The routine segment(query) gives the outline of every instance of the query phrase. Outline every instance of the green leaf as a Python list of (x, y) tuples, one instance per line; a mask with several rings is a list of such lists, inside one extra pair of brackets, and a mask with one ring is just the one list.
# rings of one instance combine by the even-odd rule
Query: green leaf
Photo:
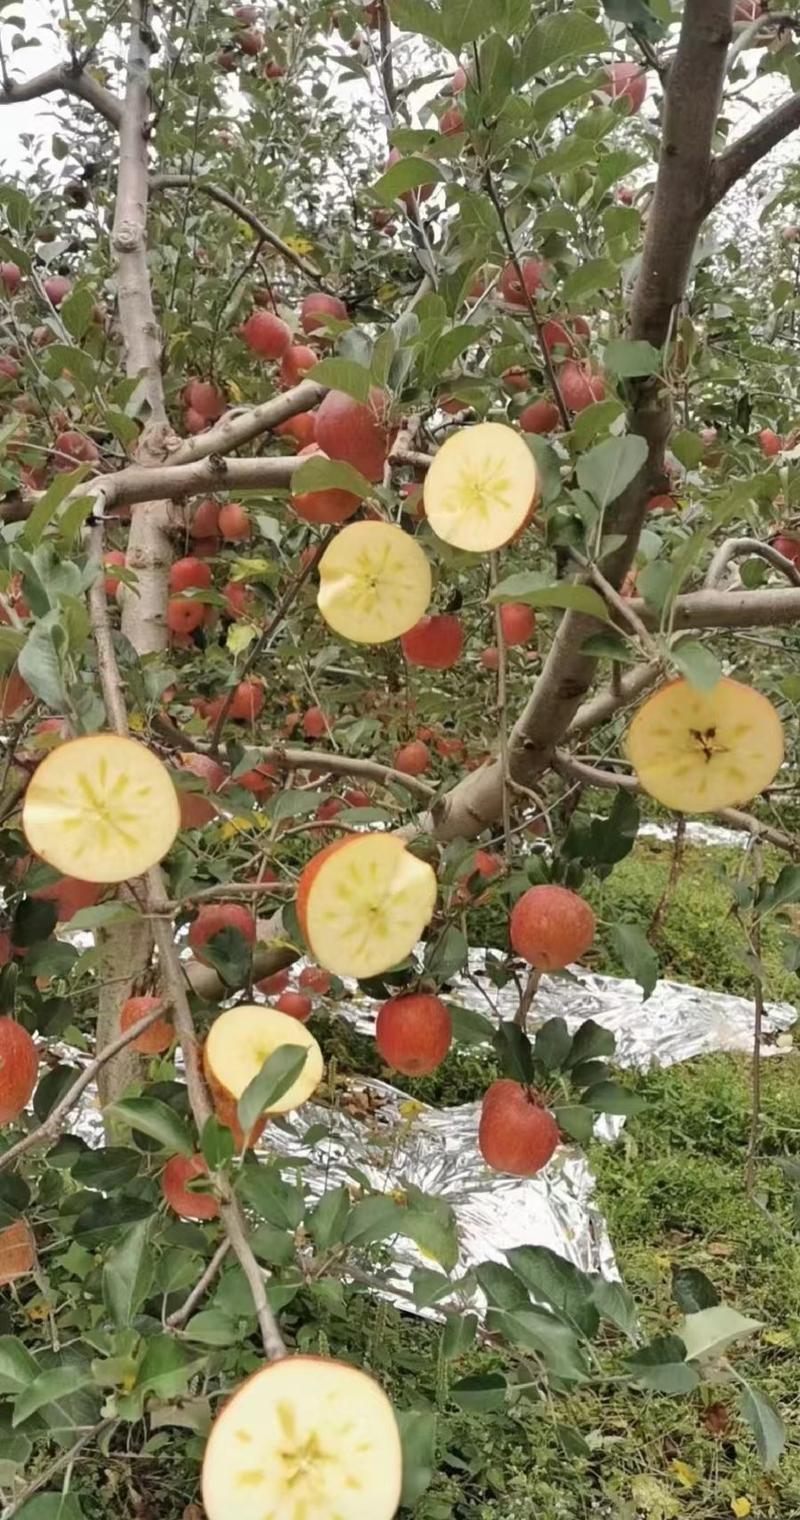
[(413, 1507), (429, 1487), (435, 1472), (436, 1460), (437, 1416), (431, 1409), (395, 1411), (402, 1444), (403, 1472), (401, 1507)]
[(432, 1257), (446, 1271), (452, 1270), (458, 1261), (459, 1245), (456, 1219), (452, 1209), (443, 1198), (427, 1194), (411, 1183), (406, 1187), (407, 1207), (401, 1216), (398, 1228), (401, 1233), (414, 1241), (421, 1251)]
[(60, 317), (72, 337), (79, 340), (85, 335), (92, 321), (95, 303), (95, 297), (85, 285), (77, 285), (62, 303), (59, 309)]
[[(361, 500), (373, 494), (375, 488), (368, 480), (349, 464), (317, 456), (309, 456), (292, 475), (291, 488), (293, 495), (314, 491), (333, 489), (347, 491)], [(332, 361), (337, 363), (350, 361)]]
[(11, 1396), (24, 1391), (38, 1375), (40, 1369), (34, 1358), (21, 1341), (12, 1336), (1, 1336), (0, 1341), (0, 1396)]
[[(54, 343), (47, 346), (40, 361), (44, 370), (49, 374), (50, 378), (57, 381), (65, 377), (89, 390), (94, 387), (97, 381), (97, 367), (93, 358), (88, 352), (77, 347), (61, 343)], [(62, 376), (63, 369), (69, 372), (67, 377)]]
[(609, 632), (592, 635), (584, 641), (581, 647), (582, 652), (596, 658), (610, 658), (620, 663), (627, 664), (633, 664), (637, 662), (638, 656), (620, 635)]
[(34, 1496), (17, 1511), (16, 1520), (85, 1520), (85, 1513), (77, 1497), (73, 1493), (48, 1491)]
[(605, 601), (592, 587), (578, 584), (560, 583), (554, 586), (542, 585), (542, 575), (538, 572), (522, 571), (507, 577), (490, 592), (489, 601), (493, 603), (519, 601), (534, 607), (554, 607), (577, 611), (607, 622), (609, 614)]
[(599, 1313), (594, 1302), (594, 1281), (569, 1261), (544, 1246), (524, 1246), (511, 1249), (505, 1253), (510, 1266), (537, 1302), (549, 1305), (567, 1323), (580, 1334), (592, 1338), (599, 1327)]
[(606, 439), (580, 458), (577, 465), (577, 479), (580, 487), (591, 495), (602, 511), (629, 486), (643, 467), (647, 458), (647, 445), (644, 439), (637, 435), (627, 435), (623, 437)]
[(226, 986), (236, 990), (248, 983), (252, 960), (252, 945), (238, 929), (227, 926), (211, 936), (205, 943), (203, 949), (203, 960), (215, 969)]
[(394, 1198), (382, 1196), (364, 1198), (354, 1205), (343, 1234), (343, 1242), (348, 1245), (365, 1245), (390, 1238), (399, 1233), (405, 1233), (404, 1224), (405, 1211)]
[(362, 403), (368, 400), (371, 382), (369, 369), (353, 360), (344, 358), (326, 358), (317, 363), (309, 372), (308, 379), (332, 389), (342, 391)]
[[(443, 178), (443, 172), (436, 163), (416, 156), (401, 158), (377, 180), (372, 189), (379, 198), (390, 204), (409, 191), (414, 191), (420, 187), (440, 182)], [(310, 378), (317, 378), (318, 365), (310, 374)], [(366, 400), (366, 395), (356, 398)], [(345, 386), (337, 385), (340, 390)], [(327, 385), (331, 382), (321, 381)]]
[(318, 1251), (328, 1251), (332, 1245), (339, 1244), (342, 1240), (351, 1207), (349, 1192), (346, 1187), (341, 1186), (327, 1192), (314, 1209), (309, 1220), (309, 1228)]
[(192, 1358), (188, 1352), (168, 1334), (157, 1336), (147, 1341), (143, 1359), (139, 1368), (136, 1387), (143, 1392), (149, 1392), (164, 1400), (176, 1399), (187, 1392), (192, 1375), (204, 1365), (205, 1359)]
[(415, 1268), (410, 1274), (415, 1306), (419, 1308), (429, 1307), (443, 1298), (451, 1296), (453, 1289), (449, 1278), (436, 1271), (426, 1268)]
[(201, 1151), (210, 1171), (217, 1171), (228, 1164), (233, 1157), (235, 1148), (233, 1135), (229, 1126), (221, 1124), (213, 1113), (204, 1124), (201, 1140)]
[(596, 144), (589, 140), (567, 135), (555, 148), (543, 154), (536, 162), (537, 175), (546, 175), (559, 176), (570, 172), (593, 162), (596, 156)]
[(662, 612), (673, 590), (673, 573), (669, 565), (661, 561), (652, 561), (640, 570), (637, 579), (637, 587), (649, 608), (658, 613)]
[(73, 471), (58, 474), (35, 505), (20, 536), (20, 543), (31, 550), (40, 542), (45, 529), (50, 523), (64, 499), (89, 472), (89, 464), (82, 464)]
[(190, 1134), (185, 1124), (166, 1103), (150, 1098), (132, 1098), (117, 1101), (105, 1111), (108, 1115), (159, 1142), (163, 1148), (173, 1153), (189, 1156), (194, 1154), (195, 1148)]
[(300, 1075), (307, 1062), (309, 1051), (308, 1046), (291, 1043), (279, 1047), (267, 1058), (258, 1074), (248, 1085), (238, 1102), (237, 1111), (239, 1122), (243, 1131), (248, 1134), (262, 1113), (267, 1112), (286, 1094)]
[(672, 1294), (674, 1302), (687, 1314), (693, 1314), (718, 1305), (720, 1301), (716, 1288), (706, 1275), (698, 1269), (690, 1267), (672, 1268)]
[(613, 1080), (596, 1084), (587, 1090), (583, 1098), (584, 1103), (595, 1112), (626, 1116), (630, 1116), (640, 1113), (646, 1106), (644, 1099)]
[(127, 903), (115, 900), (107, 903), (101, 903), (89, 908), (80, 909), (70, 920), (71, 929), (92, 929), (139, 919), (141, 916), (138, 909)]
[(632, 923), (614, 923), (611, 928), (611, 937), (616, 951), (627, 973), (642, 987), (644, 1001), (652, 995), (658, 981), (658, 956), (648, 941), (644, 932), (640, 926)]
[(623, 378), (646, 376), (658, 373), (661, 367), (662, 357), (661, 352), (647, 341), (613, 340), (605, 347), (603, 363), (606, 370)]
[(289, 819), (309, 815), (315, 812), (323, 799), (323, 795), (320, 791), (304, 792), (297, 789), (288, 789), (278, 793), (269, 806), (269, 816), (274, 823), (285, 821)]
[[(73, 1178), (79, 1185), (107, 1193), (113, 1192), (129, 1183), (139, 1172), (142, 1158), (138, 1152), (130, 1148), (120, 1147), (102, 1147), (85, 1152), (79, 1156), (70, 1170)], [(69, 1067), (71, 1080), (76, 1076), (74, 1070)]]
[(587, 1019), (580, 1025), (573, 1038), (572, 1047), (567, 1065), (572, 1068), (589, 1060), (600, 1059), (613, 1056), (616, 1048), (616, 1041), (613, 1032), (605, 1028), (592, 1019)]
[(41, 1371), (15, 1400), (13, 1408), (12, 1427), (21, 1424), (46, 1405), (56, 1403), (93, 1383), (93, 1378), (88, 1365), (73, 1364)]
[(454, 1383), (450, 1389), (450, 1397), (457, 1406), (468, 1413), (484, 1413), (497, 1412), (505, 1407), (507, 1389), (507, 1380), (502, 1373), (488, 1373), (468, 1376)]
[(544, 507), (550, 506), (562, 494), (562, 482), (559, 456), (550, 444), (541, 436), (532, 434), (525, 434), (526, 445), (533, 456), (538, 469), (542, 503)]
[(441, 0), (443, 28), (443, 40), (450, 50), (458, 54), (464, 48), (500, 22), (502, 11), (502, 0)]
[(638, 1349), (629, 1356), (628, 1365), (634, 1381), (641, 1386), (657, 1392), (673, 1395), (685, 1394), (693, 1391), (698, 1385), (700, 1380), (697, 1371), (687, 1363), (685, 1348), (682, 1341), (675, 1335), (658, 1336), (647, 1345)]
[(624, 413), (624, 408), (621, 402), (615, 398), (596, 401), (582, 411), (573, 419), (571, 435), (576, 450), (582, 453), (598, 435), (608, 432), (614, 424)]
[(629, 1340), (635, 1342), (638, 1335), (638, 1319), (635, 1301), (630, 1293), (622, 1283), (599, 1277), (594, 1280), (593, 1296), (595, 1304), (602, 1318), (613, 1324), (625, 1334)]
[(718, 683), (722, 675), (721, 665), (710, 648), (698, 640), (690, 638), (682, 638), (673, 644), (670, 652), (672, 660), (682, 675), (699, 691), (711, 691)]
[[(481, 45), (479, 53), (479, 66), (475, 75), (480, 79), (479, 98), (482, 115), (487, 117), (501, 110), (511, 91), (515, 68), (515, 55), (508, 42), (497, 32), (491, 32)], [(487, 8), (479, 6), (485, 18)], [(484, 31), (489, 28), (484, 23)]]
[(469, 951), (469, 945), (462, 931), (454, 925), (449, 925), (438, 939), (429, 942), (425, 952), (425, 972), (438, 982), (445, 982), (451, 979), (467, 962)]
[(453, 1037), (456, 1042), (468, 1045), (482, 1045), (491, 1043), (496, 1027), (487, 1017), (473, 1009), (447, 1002), (446, 1006), (451, 1016)]
[(502, 1019), (494, 1034), (493, 1043), (498, 1055), (504, 1074), (526, 1085), (531, 1084), (534, 1079), (533, 1054), (531, 1044), (526, 1034), (513, 1020)]
[(786, 1429), (778, 1408), (768, 1396), (749, 1382), (744, 1382), (739, 1395), (739, 1408), (741, 1417), (750, 1427), (754, 1436), (758, 1453), (765, 1468), (769, 1471), (776, 1466), (783, 1452), (786, 1441)]
[(800, 866), (789, 865), (782, 867), (774, 883), (761, 882), (756, 900), (757, 908), (773, 910), (783, 905), (800, 901)]
[(559, 1129), (580, 1144), (585, 1145), (591, 1140), (594, 1128), (595, 1117), (591, 1109), (582, 1104), (569, 1104), (553, 1107), (553, 1113)]
[(470, 1313), (451, 1312), (446, 1316), (442, 1339), (442, 1354), (446, 1360), (456, 1359), (471, 1349), (475, 1341), (478, 1323), (477, 1315)]
[(687, 1361), (716, 1358), (736, 1341), (749, 1338), (763, 1328), (762, 1322), (747, 1318), (726, 1304), (720, 1304), (686, 1315), (680, 1331), (681, 1338), (686, 1348)]
[(664, 35), (665, 27), (661, 20), (657, 18), (645, 0), (602, 0), (605, 11), (610, 20), (622, 22), (626, 26), (640, 30), (649, 41), (657, 41)]
[(556, 116), (578, 100), (583, 98), (593, 89), (591, 77), (581, 74), (573, 74), (550, 86), (539, 90), (532, 103), (532, 118), (541, 131)]
[(605, 257), (584, 261), (570, 274), (564, 282), (562, 293), (565, 304), (569, 306), (580, 303), (599, 291), (615, 289), (619, 278), (619, 270), (615, 262)]
[(102, 1284), (103, 1300), (115, 1325), (121, 1330), (129, 1326), (147, 1297), (153, 1282), (154, 1261), (149, 1239), (150, 1221), (146, 1220), (135, 1224), (108, 1253), (104, 1262)]
[(576, 7), (571, 7), (537, 22), (523, 43), (518, 79), (518, 83), (523, 83), (532, 77), (566, 58), (579, 57), (606, 52), (608, 45), (608, 38), (603, 26)]
[(530, 1296), (517, 1275), (508, 1267), (500, 1263), (491, 1261), (480, 1264), (476, 1270), (477, 1280), (486, 1297), (489, 1307), (506, 1310), (524, 1309), (530, 1307)]
[[(33, 626), (17, 660), (18, 671), (36, 697), (52, 710), (62, 712), (69, 707), (60, 653), (65, 645), (58, 612), (52, 612)], [(57, 632), (61, 632), (61, 641), (56, 645)]]
[(223, 1347), (236, 1345), (240, 1337), (239, 1328), (235, 1320), (223, 1311), (218, 1309), (208, 1309), (199, 1313), (191, 1318), (186, 1325), (183, 1332), (187, 1339), (208, 1346)]
[(705, 452), (705, 446), (698, 434), (682, 429), (670, 438), (670, 450), (685, 468), (691, 470), (696, 468), (702, 460)]
[(582, 1381), (587, 1374), (588, 1366), (579, 1340), (572, 1328), (547, 1310), (532, 1307), (526, 1310), (508, 1312), (492, 1310), (487, 1315), (487, 1327), (490, 1331), (504, 1335), (513, 1345), (532, 1351), (542, 1360), (552, 1376), (571, 1382)]
[(533, 1050), (534, 1061), (539, 1064), (549, 1073), (559, 1070), (565, 1062), (571, 1050), (572, 1042), (565, 1020), (559, 1016), (545, 1022), (536, 1033)]
[(285, 1181), (275, 1167), (261, 1164), (249, 1164), (240, 1173), (239, 1190), (247, 1202), (260, 1216), (279, 1229), (295, 1231), (303, 1221), (305, 1214), (305, 1200), (302, 1191)]

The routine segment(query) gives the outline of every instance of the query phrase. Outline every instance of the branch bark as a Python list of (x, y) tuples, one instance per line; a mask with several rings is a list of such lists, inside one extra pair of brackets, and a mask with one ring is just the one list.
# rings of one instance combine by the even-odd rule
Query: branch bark
[(716, 588), (720, 585), (727, 567), (732, 561), (750, 555), (762, 558), (783, 574), (796, 586), (800, 586), (800, 570), (795, 563), (769, 544), (757, 539), (743, 537), (725, 540), (716, 551), (709, 565), (704, 584), (706, 588)]
[(235, 449), (268, 431), (297, 414), (309, 410), (317, 405), (326, 393), (326, 388), (305, 379), (298, 385), (250, 409), (226, 415), (213, 427), (184, 441), (169, 456), (169, 464), (174, 466), (187, 464), (204, 458), (211, 454), (228, 455)]
[(82, 69), (65, 62), (21, 83), (14, 82), (0, 88), (0, 105), (12, 105), (28, 101), (61, 91), (78, 97), (94, 108), (112, 126), (119, 128), (122, 117), (122, 105), (118, 98)]
[[(787, 626), (800, 621), (800, 588), (773, 587), (758, 591), (736, 591), (703, 590), (687, 593), (676, 598), (673, 611), (672, 625), (676, 630), (689, 629), (729, 629), (753, 627)], [(631, 605), (647, 628), (657, 629), (661, 618), (641, 600), (633, 598)]]
[(800, 126), (800, 92), (790, 97), (771, 113), (759, 120), (753, 128), (728, 147), (713, 163), (708, 193), (707, 210), (711, 211), (737, 181), (746, 176), (754, 166), (776, 146)]

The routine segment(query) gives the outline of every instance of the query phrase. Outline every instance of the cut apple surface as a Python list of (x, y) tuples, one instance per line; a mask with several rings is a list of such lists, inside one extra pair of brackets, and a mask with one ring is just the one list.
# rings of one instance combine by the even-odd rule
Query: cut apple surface
[(297, 1019), (275, 1009), (259, 1005), (241, 1005), (222, 1012), (210, 1027), (204, 1050), (204, 1068), (214, 1097), (237, 1102), (272, 1054), (281, 1046), (296, 1045), (308, 1050), (305, 1066), (292, 1084), (270, 1109), (270, 1113), (285, 1113), (298, 1107), (312, 1096), (323, 1075), (323, 1057), (317, 1041)]
[(391, 1520), (399, 1507), (402, 1483), (402, 1448), (393, 1407), (379, 1385), (358, 1367), (310, 1356), (291, 1356), (264, 1367), (242, 1384), (217, 1416), (206, 1447), (202, 1475), (202, 1498), (208, 1520)]
[(539, 479), (535, 460), (524, 439), (508, 426), (498, 423), (481, 423), (454, 433), (439, 449), (427, 474), (424, 486), (425, 515), (437, 536), (454, 547), (478, 553), (496, 550), (509, 542), (525, 525), (533, 512), (539, 493)]
[(297, 901), (298, 920), (312, 954), (321, 966), (337, 975), (365, 978), (380, 974), (407, 958), (433, 914), (436, 898), (436, 876), (430, 865), (409, 852), (402, 841), (385, 833), (338, 840), (307, 863), (300, 877)]
[(180, 826), (180, 809), (176, 790), (164, 765), (139, 742), (111, 734), (99, 734), (64, 742), (41, 762), (28, 784), (23, 810), (23, 830), (33, 851), (47, 863), (86, 882), (122, 882), (139, 876), (167, 855)]
[(748, 686), (724, 677), (709, 691), (700, 691), (684, 679), (675, 680), (653, 695), (636, 713), (627, 734), (627, 752), (643, 789), (667, 807), (685, 813), (705, 813), (749, 801), (770, 784), (780, 767), (784, 753), (783, 730), (778, 714), (768, 699)]
[(428, 560), (416, 540), (399, 527), (383, 522), (368, 521), (350, 524), (338, 532), (319, 562), (318, 607), (324, 619), (335, 632), (356, 643), (371, 644), (386, 643), (409, 631), (424, 614), (430, 601), (432, 582)]

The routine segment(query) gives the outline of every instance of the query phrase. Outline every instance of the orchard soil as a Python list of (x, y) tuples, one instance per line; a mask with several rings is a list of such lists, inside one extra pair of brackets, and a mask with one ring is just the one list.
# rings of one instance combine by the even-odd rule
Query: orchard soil
[[(645, 1331), (669, 1318), (671, 1269), (697, 1266), (712, 1279), (720, 1295), (765, 1324), (765, 1333), (742, 1350), (737, 1365), (778, 1402), (789, 1430), (787, 1451), (777, 1471), (765, 1474), (726, 1388), (686, 1401), (615, 1387), (522, 1405), (513, 1413), (467, 1415), (448, 1402), (448, 1380), (491, 1369), (494, 1355), (481, 1350), (444, 1364), (437, 1329), (366, 1297), (343, 1313), (316, 1300), (313, 1349), (350, 1358), (376, 1373), (401, 1407), (426, 1402), (438, 1415), (438, 1470), (427, 1493), (409, 1513), (417, 1520), (725, 1520), (736, 1515), (761, 1520), (800, 1520), (800, 1195), (769, 1158), (800, 1153), (800, 1051), (764, 1062), (762, 1159), (755, 1201), (744, 1195), (744, 1168), (749, 1122), (749, 1075), (746, 1057), (710, 1056), (636, 1079), (648, 1106), (641, 1119), (630, 1120), (617, 1147), (591, 1146), (590, 1158), (621, 1272), (638, 1303)], [(656, 937), (663, 975), (747, 996), (751, 987), (722, 874), (737, 870), (738, 852), (686, 850), (678, 882)], [(72, 1491), (86, 1520), (105, 1520), (112, 1512), (137, 1520), (200, 1520), (194, 1467), (177, 1461), (186, 1432), (160, 1430), (139, 1451), (115, 1449), (74, 1471)], [(587, 892), (599, 914), (649, 925), (670, 874), (670, 846), (642, 842), (606, 883)], [(430, 1078), (400, 1083), (410, 1094), (439, 1105), (477, 1099), (495, 1073), (492, 1061), (471, 1048), (454, 1053)], [(386, 1074), (371, 1042), (324, 1012), (309, 1025), (342, 1071)], [(766, 996), (800, 1003), (800, 982), (782, 966), (777, 932), (765, 934)], [(487, 907), (472, 942), (500, 945), (502, 913)], [(0, 1332), (25, 1333), (26, 1325), (11, 1296), (0, 1311)], [(591, 961), (597, 971), (620, 972), (620, 967), (604, 956)]]

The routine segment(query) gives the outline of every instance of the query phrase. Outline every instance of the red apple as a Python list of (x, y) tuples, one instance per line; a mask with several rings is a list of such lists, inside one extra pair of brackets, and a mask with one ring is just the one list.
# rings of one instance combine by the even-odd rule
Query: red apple
[(429, 994), (417, 993), (392, 998), (382, 1005), (377, 1016), (375, 1035), (378, 1051), (387, 1065), (407, 1076), (421, 1076), (429, 1073), (439, 1066), (448, 1053), (452, 1039), (452, 1022), (450, 1012), (439, 998)]
[(480, 665), (485, 669), (496, 672), (499, 668), (500, 658), (499, 649), (495, 646), (489, 646), (482, 651), (479, 658)]
[(166, 624), (169, 631), (174, 635), (185, 638), (203, 625), (206, 619), (206, 607), (204, 603), (196, 600), (181, 598), (172, 598), (167, 602), (166, 617)]
[(465, 131), (465, 121), (461, 111), (457, 108), (450, 106), (443, 114), (440, 119), (440, 130), (443, 135), (459, 135)]
[(56, 906), (58, 923), (65, 923), (71, 920), (80, 910), (94, 906), (105, 891), (105, 884), (88, 882), (69, 876), (62, 876), (57, 881), (31, 892), (30, 896), (38, 900), (52, 901)]
[[(170, 1048), (174, 1037), (174, 1028), (168, 1019), (159, 1018), (144, 1031), (139, 1037), (131, 1042), (131, 1049), (143, 1055), (155, 1055), (163, 1053)], [(120, 1009), (120, 1031), (125, 1032), (158, 1008), (163, 1008), (163, 999), (153, 996), (140, 996), (127, 999)]]
[(189, 1191), (186, 1184), (199, 1177), (209, 1175), (208, 1165), (201, 1153), (190, 1157), (178, 1155), (171, 1158), (164, 1169), (161, 1180), (162, 1192), (167, 1203), (180, 1218), (203, 1221), (216, 1220), (220, 1211), (219, 1201), (210, 1193)]
[(330, 726), (325, 714), (318, 706), (308, 708), (303, 716), (302, 727), (305, 737), (316, 740), (326, 736), (330, 731)]
[(13, 717), (22, 706), (32, 699), (33, 695), (27, 684), (13, 668), (6, 676), (0, 676), (0, 719), (7, 719)]
[(518, 261), (519, 271), (516, 263), (511, 262), (506, 265), (501, 274), (498, 287), (501, 295), (507, 303), (516, 306), (527, 306), (527, 298), (534, 298), (539, 289), (544, 286), (548, 272), (548, 264), (531, 258), (525, 258)]
[(291, 331), (287, 324), (274, 313), (259, 310), (252, 313), (240, 329), (240, 335), (248, 347), (260, 356), (272, 360), (279, 359), (291, 344)]
[(670, 511), (674, 509), (676, 504), (674, 498), (667, 494), (658, 494), (650, 498), (647, 503), (646, 509), (648, 512), (661, 511)]
[(603, 398), (605, 391), (605, 384), (602, 376), (594, 373), (589, 364), (569, 359), (560, 369), (558, 382), (561, 395), (566, 406), (572, 413), (577, 413)]
[(507, 646), (515, 646), (529, 642), (535, 636), (536, 624), (535, 615), (532, 608), (523, 603), (508, 603), (500, 606), (500, 620), (504, 639)]
[(248, 944), (254, 944), (256, 936), (256, 925), (253, 915), (245, 906), (234, 903), (222, 903), (201, 907), (189, 930), (188, 941), (198, 960), (205, 961), (202, 951), (210, 938), (226, 929), (233, 929), (243, 936)]
[(247, 56), (255, 56), (264, 49), (264, 39), (263, 34), (253, 29), (247, 29), (237, 34), (237, 43), (243, 53)]
[(207, 420), (216, 421), (226, 409), (226, 403), (222, 395), (212, 383), (193, 378), (188, 381), (183, 390), (182, 395), (186, 407), (193, 410)]
[(782, 452), (783, 446), (783, 440), (770, 428), (764, 428), (759, 432), (758, 437), (762, 453), (767, 457), (773, 457)]
[(527, 372), (522, 368), (518, 366), (514, 366), (506, 369), (503, 373), (501, 378), (506, 389), (512, 392), (522, 392), (528, 389), (529, 383), (529, 377)]
[(9, 295), (13, 295), (19, 287), (22, 277), (22, 273), (19, 267), (15, 263), (8, 261), (0, 262), (0, 281)]
[[(103, 562), (105, 567), (124, 567), (126, 563), (126, 557), (123, 551), (117, 550), (110, 550), (104, 556)], [(104, 578), (105, 591), (107, 596), (114, 596), (120, 583), (119, 577), (109, 573)]]
[(74, 430), (66, 430), (57, 436), (54, 446), (53, 466), (58, 471), (69, 471), (74, 469), (78, 463), (87, 462), (91, 463), (100, 459), (100, 451), (93, 440)]
[(169, 587), (172, 592), (179, 593), (195, 588), (205, 589), (210, 588), (212, 581), (212, 574), (210, 566), (204, 561), (194, 556), (187, 556), (174, 562), (170, 568), (169, 577)]
[(279, 383), (284, 390), (293, 387), (317, 364), (319, 356), (309, 345), (290, 345), (283, 353), (279, 373)]
[(487, 1164), (497, 1170), (519, 1176), (533, 1176), (545, 1167), (556, 1150), (559, 1140), (559, 1133), (555, 1119), (520, 1083), (502, 1078), (491, 1085), (484, 1096), (479, 1126), (478, 1142), (480, 1151)]
[(225, 540), (233, 542), (243, 542), (249, 540), (252, 535), (252, 523), (245, 509), (238, 502), (228, 502), (221, 507), (218, 518), (219, 530)]
[(219, 530), (219, 505), (210, 498), (201, 502), (195, 510), (189, 528), (189, 533), (193, 538), (203, 540), (216, 538)]
[(275, 1002), (275, 1006), (278, 1010), (303, 1023), (310, 1017), (313, 1010), (313, 1006), (311, 998), (298, 992), (287, 990), (280, 995)]
[(511, 943), (514, 951), (539, 970), (550, 971), (562, 969), (582, 956), (593, 943), (595, 932), (595, 917), (589, 904), (576, 893), (558, 885), (539, 885), (528, 889), (516, 902), (511, 913), (509, 926)]
[(406, 658), (410, 664), (431, 669), (449, 669), (460, 659), (464, 644), (464, 631), (460, 620), (452, 614), (424, 616), (416, 625), (400, 638), (401, 647)]
[(72, 288), (71, 282), (66, 276), (55, 275), (43, 280), (43, 291), (54, 307), (58, 307), (70, 292)]
[(303, 969), (298, 976), (298, 986), (318, 996), (325, 996), (329, 993), (332, 983), (332, 978), (329, 972), (320, 967), (310, 966)]
[(522, 431), (529, 433), (542, 435), (550, 432), (557, 428), (560, 422), (560, 414), (557, 405), (552, 401), (545, 398), (541, 398), (526, 407), (521, 413), (518, 420)]
[(647, 93), (647, 80), (644, 68), (635, 62), (620, 61), (607, 66), (605, 71), (608, 83), (603, 87), (603, 93), (613, 99), (624, 98), (629, 102), (629, 114), (636, 114), (640, 109)]
[(778, 535), (770, 541), (772, 547), (779, 553), (796, 565), (800, 568), (800, 539), (793, 538), (783, 535)]
[(10, 354), (2, 354), (0, 357), (0, 378), (10, 381), (16, 381), (19, 377), (21, 373), (21, 367), (17, 360)]
[(367, 403), (358, 402), (344, 392), (333, 390), (326, 394), (317, 412), (316, 440), (322, 450), (330, 459), (341, 460), (350, 464), (369, 480), (375, 482), (381, 481), (390, 447), (390, 440), (385, 420), (389, 400), (383, 391), (373, 388)]
[(405, 774), (418, 776), (429, 770), (431, 761), (430, 752), (426, 744), (418, 739), (400, 747), (396, 752), (393, 763), (395, 769)]
[(290, 979), (290, 973), (288, 969), (282, 969), (258, 981), (255, 985), (258, 991), (267, 996), (279, 995), (288, 987)]
[(0, 1124), (7, 1124), (16, 1120), (29, 1103), (35, 1087), (38, 1075), (38, 1050), (30, 1034), (12, 1018), (4, 1016), (0, 1018)]
[(297, 444), (299, 448), (307, 447), (315, 442), (316, 428), (316, 412), (302, 412), (277, 425), (273, 430), (277, 436), (292, 438)]
[(348, 316), (346, 305), (337, 297), (321, 292), (316, 292), (305, 296), (301, 305), (300, 320), (303, 331), (307, 334), (320, 333), (324, 335), (330, 332), (326, 322), (319, 318), (331, 317), (341, 321), (346, 321)]

